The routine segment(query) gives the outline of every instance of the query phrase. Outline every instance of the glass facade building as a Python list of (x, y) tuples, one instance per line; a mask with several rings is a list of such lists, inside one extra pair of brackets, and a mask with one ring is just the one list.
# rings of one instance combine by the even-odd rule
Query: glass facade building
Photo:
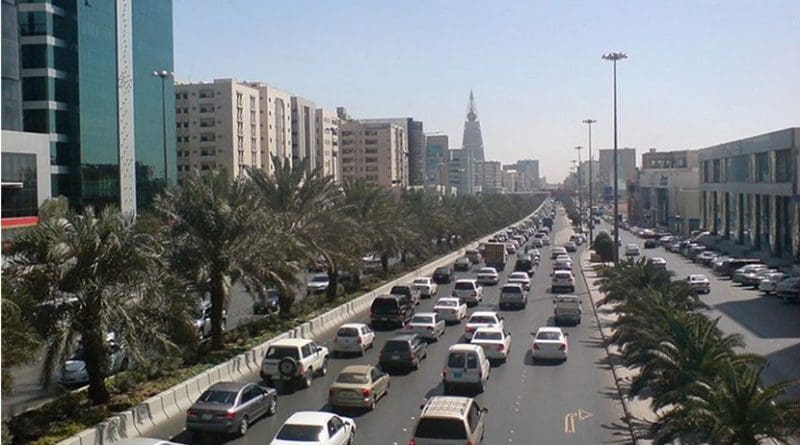
[[(53, 196), (64, 195), (77, 207), (115, 205), (129, 212), (147, 206), (165, 184), (165, 172), (173, 182), (176, 176), (175, 159), (175, 115), (170, 111), (162, 120), (162, 105), (167, 110), (174, 110), (174, 84), (168, 79), (162, 96), (162, 79), (153, 75), (153, 71), (173, 71), (172, 0), (19, 0), (18, 12), (20, 30), (25, 131), (50, 133)], [(164, 165), (165, 140), (168, 163)]]

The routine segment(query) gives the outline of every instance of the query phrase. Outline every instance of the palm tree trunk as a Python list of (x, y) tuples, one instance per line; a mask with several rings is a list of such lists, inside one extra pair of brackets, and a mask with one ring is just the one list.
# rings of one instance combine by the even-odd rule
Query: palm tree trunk
[[(90, 401), (92, 405), (99, 405), (107, 403), (111, 399), (105, 384), (105, 373), (107, 357), (106, 352), (105, 338), (99, 319), (99, 314), (90, 314), (89, 319), (97, 318), (97, 323), (88, 326), (92, 326), (88, 331), (82, 333), (82, 339), (85, 356), (86, 368), (89, 380), (88, 395)], [(98, 312), (91, 309), (87, 307), (87, 311)], [(92, 315), (98, 315), (94, 318)]]
[(210, 281), (211, 315), (211, 348), (217, 350), (224, 348), (224, 333), (222, 329), (222, 322), (225, 299), (225, 281), (223, 272), (213, 266)]
[(333, 266), (329, 266), (327, 269), (327, 274), (329, 282), (328, 287), (326, 291), (326, 297), (328, 301), (333, 301), (337, 298), (338, 284), (338, 273), (337, 269)]
[(388, 274), (389, 270), (389, 256), (388, 252), (383, 252), (380, 258), (382, 270), (384, 274)]

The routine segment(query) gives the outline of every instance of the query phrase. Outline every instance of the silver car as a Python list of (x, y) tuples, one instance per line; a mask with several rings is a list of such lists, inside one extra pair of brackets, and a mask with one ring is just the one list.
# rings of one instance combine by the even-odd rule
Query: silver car
[[(77, 349), (56, 373), (56, 381), (60, 384), (66, 387), (75, 387), (85, 385), (89, 383), (89, 378), (85, 360), (85, 353), (83, 347), (79, 345)], [(113, 333), (108, 333), (106, 337), (107, 371), (106, 375), (112, 375), (116, 373), (127, 369), (129, 365), (128, 349), (117, 343)]]
[(245, 435), (252, 423), (262, 416), (275, 414), (277, 407), (277, 393), (275, 389), (261, 386), (253, 383), (219, 382), (207, 389), (187, 411), (186, 428), (189, 432), (210, 432)]

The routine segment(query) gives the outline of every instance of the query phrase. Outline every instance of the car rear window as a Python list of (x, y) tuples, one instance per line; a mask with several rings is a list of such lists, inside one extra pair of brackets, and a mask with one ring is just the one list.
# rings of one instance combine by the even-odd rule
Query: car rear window
[(457, 282), (455, 285), (455, 289), (458, 290), (473, 290), (475, 285), (471, 282)]
[(488, 316), (474, 316), (470, 318), (469, 323), (474, 324), (492, 324), (496, 323), (496, 321), (494, 317)]
[(441, 300), (437, 302), (436, 306), (445, 307), (455, 307), (457, 306), (457, 302), (452, 300)]
[(290, 441), (311, 442), (316, 442), (320, 440), (323, 430), (322, 426), (293, 424), (286, 424), (281, 429), (276, 438), (278, 439)]
[(463, 421), (455, 419), (427, 418), (423, 418), (418, 422), (414, 438), (433, 439), (466, 440), (467, 435)]
[(413, 323), (428, 324), (433, 322), (433, 317), (429, 316), (414, 316), (411, 322)]
[(209, 390), (203, 393), (200, 397), (198, 401), (206, 403), (214, 403), (228, 405), (232, 405), (235, 401), (238, 392), (227, 391), (223, 391)]
[(266, 353), (265, 358), (272, 359), (280, 359), (288, 357), (298, 360), (300, 359), (297, 348), (291, 347), (271, 346)]
[(343, 373), (339, 374), (336, 380), (337, 383), (350, 384), (363, 384), (368, 383), (368, 377), (364, 374), (346, 372), (348, 373)]
[(503, 340), (501, 332), (483, 332), (479, 331), (474, 334), (473, 339), (476, 340)]
[(409, 343), (406, 341), (398, 341), (400, 340), (391, 341), (391, 340), (386, 342), (384, 347), (384, 351), (389, 352), (405, 352), (409, 350)]
[(373, 311), (396, 311), (398, 307), (397, 300), (390, 298), (378, 298), (373, 301), (372, 308)]
[(340, 328), (337, 332), (336, 335), (340, 337), (356, 337), (360, 334), (359, 333), (358, 329), (351, 327), (342, 327), (344, 328)]
[(506, 293), (521, 293), (522, 291), (521, 287), (517, 286), (504, 286), (501, 291), (501, 292)]
[(453, 368), (465, 368), (465, 354), (458, 352), (453, 352), (449, 354), (448, 361), (448, 367)]
[(449, 273), (449, 269), (447, 268), (437, 268), (434, 273), (439, 274), (447, 274)]
[(537, 340), (560, 340), (560, 334), (556, 332), (539, 332), (536, 337)]

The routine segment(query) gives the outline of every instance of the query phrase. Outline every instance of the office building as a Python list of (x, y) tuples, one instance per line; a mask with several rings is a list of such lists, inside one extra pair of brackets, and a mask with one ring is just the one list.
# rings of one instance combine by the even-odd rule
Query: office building
[(520, 188), (519, 178), (520, 176), (516, 169), (503, 169), (502, 174), (502, 190), (507, 193), (513, 193), (521, 191)]
[(315, 103), (307, 99), (297, 96), (291, 96), (292, 148), (292, 166), (305, 161), (307, 171), (310, 172), (317, 167), (316, 131), (316, 117), (315, 119), (316, 108)]
[(760, 253), (800, 265), (800, 183), (797, 178), (800, 167), (800, 128), (794, 127), (701, 149), (698, 154), (700, 166), (700, 197), (703, 228), (747, 249), (751, 254)]
[(407, 138), (403, 127), (389, 122), (378, 123), (350, 120), (339, 122), (339, 136), (342, 176), (342, 180), (351, 179), (361, 179), (370, 184), (388, 188), (408, 186), (408, 150), (406, 144)]
[(0, 68), (2, 72), (2, 130), (23, 131), (22, 92), (20, 65), (20, 42), (16, 0), (2, 0), (2, 64)]
[(475, 179), (475, 191), (488, 194), (493, 193), (500, 193), (503, 188), (503, 173), (500, 161), (479, 161), (474, 163)]
[(449, 139), (447, 135), (428, 135), (426, 146), (426, 185), (431, 186), (449, 186), (448, 178), (450, 154), (449, 145)]
[(49, 134), (53, 195), (65, 195), (75, 207), (113, 205), (130, 212), (147, 205), (162, 188), (168, 178), (175, 179), (175, 115), (168, 111), (174, 110), (174, 89), (171, 81), (165, 81), (153, 75), (154, 71), (173, 71), (172, 0), (102, 1), (62, 0), (18, 3), (23, 95), (23, 126), (25, 131)]
[(274, 172), (273, 158), (277, 158), (284, 162), (288, 162), (291, 166), (293, 137), (292, 132), (292, 113), (291, 94), (275, 87), (262, 82), (246, 82), (248, 86), (255, 88), (259, 91), (260, 151), (261, 168), (270, 173)]
[(459, 149), (449, 149), (448, 176), (448, 185), (453, 189), (455, 189), (458, 195), (470, 194), (472, 190), (468, 190), (468, 185), (471, 183), (466, 176), (466, 166), (467, 160), (464, 150), (459, 148)]
[(659, 152), (651, 148), (650, 151), (642, 155), (642, 161), (638, 176), (637, 193), (637, 211), (633, 219), (635, 223), (645, 227), (661, 227), (677, 233), (687, 234), (700, 228), (699, 176), (698, 152), (694, 150), (686, 150)]
[[(633, 148), (620, 148), (617, 150), (618, 182), (618, 188), (619, 196), (624, 196), (626, 189), (626, 184), (636, 178), (636, 150)], [(603, 187), (613, 187), (614, 165), (614, 149), (599, 149), (599, 176), (598, 180)]]
[(521, 160), (517, 161), (515, 169), (519, 173), (524, 176), (523, 187), (522, 191), (533, 191), (538, 190), (540, 186), (539, 169), (539, 160), (526, 159), (528, 160)]
[(316, 155), (317, 163), (317, 168), (321, 168), (323, 176), (332, 176), (337, 183), (341, 178), (341, 174), (339, 162), (338, 147), (339, 120), (336, 113), (319, 108), (315, 110), (315, 121), (316, 137), (315, 144), (317, 151)]
[(409, 184), (414, 185), (423, 185), (425, 176), (425, 156), (426, 144), (425, 135), (423, 129), (423, 123), (410, 117), (405, 118), (359, 119), (365, 123), (391, 123), (402, 127), (407, 138), (408, 156), (407, 164), (408, 168)]
[(212, 82), (186, 83), (176, 83), (175, 88), (176, 106), (175, 110), (176, 128), (178, 181), (181, 182), (193, 169), (202, 173), (217, 170), (224, 170), (230, 178), (235, 178), (245, 173), (246, 168), (258, 168), (262, 167), (260, 137), (259, 94), (258, 89), (231, 79), (216, 79)]

